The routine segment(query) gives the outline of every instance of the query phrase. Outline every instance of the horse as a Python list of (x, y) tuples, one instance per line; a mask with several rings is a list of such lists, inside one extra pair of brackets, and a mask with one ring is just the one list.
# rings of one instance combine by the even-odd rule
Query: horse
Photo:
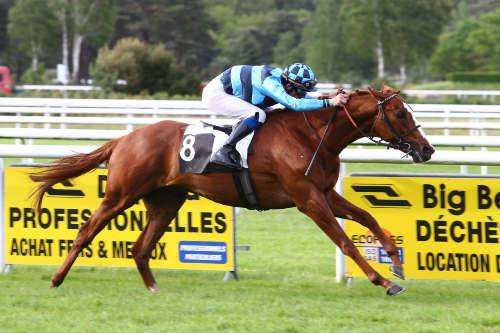
[[(368, 212), (355, 206), (336, 192), (334, 188), (339, 176), (340, 153), (349, 144), (362, 137), (376, 138), (412, 157), (416, 164), (430, 159), (434, 149), (416, 123), (412, 113), (397, 90), (384, 85), (380, 91), (370, 88), (351, 92), (344, 108), (329, 107), (309, 112), (271, 112), (267, 122), (255, 135), (248, 163), (251, 177), (262, 209), (279, 209), (295, 207), (310, 218), (344, 253), (355, 261), (374, 285), (384, 287), (388, 295), (395, 295), (405, 291), (403, 287), (385, 278), (371, 267), (357, 249), (339, 224), (337, 218), (353, 220), (366, 227), (379, 239), (392, 261), (390, 271), (397, 277), (404, 279), (403, 268), (395, 244)], [(166, 120), (137, 129), (127, 135), (109, 141), (90, 153), (74, 155), (60, 158), (45, 168), (30, 175), (32, 180), (39, 183), (35, 191), (35, 207), (40, 210), (44, 194), (55, 184), (91, 171), (103, 163), (107, 163), (108, 175), (104, 198), (98, 208), (82, 226), (67, 257), (51, 279), (51, 288), (60, 286), (81, 250), (86, 247), (111, 219), (142, 198), (147, 210), (148, 223), (133, 246), (133, 257), (146, 287), (153, 293), (159, 290), (149, 266), (150, 254), (186, 199), (189, 191), (226, 205), (246, 207), (239, 195), (230, 172), (216, 172), (204, 174), (180, 174), (178, 153), (187, 124)], [(308, 176), (305, 171), (313, 154), (316, 160), (310, 166)]]

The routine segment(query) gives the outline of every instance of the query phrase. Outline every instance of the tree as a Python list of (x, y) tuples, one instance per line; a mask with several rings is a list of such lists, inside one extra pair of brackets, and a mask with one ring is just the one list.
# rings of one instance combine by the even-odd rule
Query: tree
[(147, 42), (154, 43), (162, 43), (174, 53), (178, 63), (190, 71), (197, 72), (207, 67), (215, 54), (213, 32), (216, 28), (216, 24), (212, 17), (207, 13), (205, 2), (201, 0), (182, 1), (178, 0), (160, 0), (140, 1), (124, 0), (119, 2), (117, 28), (114, 38), (116, 40), (124, 37), (135, 36)]
[(450, 13), (452, 6), (452, 0), (435, 0), (431, 1), (423, 0), (400, 0), (397, 6), (391, 8), (391, 16), (387, 21), (386, 31), (384, 32), (388, 57), (392, 63), (396, 64), (399, 68), (401, 82), (406, 83), (407, 79), (407, 68), (412, 65), (420, 65), (431, 56), (438, 42), (440, 34), (450, 18)]
[(500, 8), (495, 11), (481, 16), (477, 21), (478, 24), (476, 28), (471, 31), (466, 41), (466, 47), (470, 48), (475, 56), (474, 57), (474, 62), (477, 69), (488, 71), (498, 71), (500, 68)]
[(459, 24), (456, 30), (450, 32), (442, 36), (440, 44), (431, 58), (430, 63), (431, 72), (436, 75), (442, 76), (448, 72), (459, 71), (494, 71), (500, 69), (500, 8), (495, 11), (483, 15), (476, 19), (468, 19)]
[[(93, 76), (96, 82), (103, 88), (127, 92), (127, 93), (136, 94), (146, 91), (151, 94), (161, 91), (166, 91), (173, 94), (179, 93), (183, 94), (195, 92), (198, 86), (195, 81), (177, 65), (171, 52), (167, 51), (163, 45), (159, 44), (152, 46), (135, 38), (124, 38), (116, 43), (113, 49), (110, 49), (106, 46), (100, 49), (93, 71)], [(120, 79), (126, 81), (126, 85), (118, 85), (116, 81)]]
[(49, 8), (55, 16), (59, 22), (61, 30), (61, 41), (62, 59), (62, 63), (65, 69), (64, 78), (65, 83), (69, 81), (69, 19), (68, 17), (70, 9), (70, 0), (50, 0), (46, 3), (48, 3)]
[(102, 45), (109, 39), (113, 32), (116, 19), (116, 6), (114, 0), (70, 0), (70, 16), (73, 29), (73, 45), (72, 49), (73, 65), (72, 77), (74, 81), (79, 81), (80, 59), (80, 55), (83, 41), (87, 39), (96, 46)]
[[(5, 1), (5, 0), (0, 2), (0, 55), (4, 56), (3, 55), (3, 54), (7, 48), (7, 32), (8, 16), (9, 8), (10, 8), (12, 4), (12, 0), (9, 0)], [(3, 62), (5, 61), (4, 59)]]
[(344, 2), (342, 6), (342, 16), (345, 21), (342, 31), (349, 34), (349, 38), (346, 37), (347, 48), (356, 53), (358, 57), (368, 57), (367, 51), (371, 52), (371, 57), (376, 61), (377, 77), (381, 78), (386, 76), (386, 58), (389, 47), (387, 39), (386, 39), (390, 32), (388, 28), (390, 25), (389, 21), (393, 15), (394, 5), (390, 0), (354, 0), (352, 1)]
[(406, 81), (407, 68), (415, 64), (419, 65), (428, 59), (438, 41), (439, 34), (448, 20), (451, 4), (451, 0), (436, 0), (431, 2), (426, 0), (400, 0), (396, 6), (392, 0), (318, 0), (316, 10), (310, 25), (305, 30), (306, 59), (313, 65), (318, 65), (320, 73), (336, 81), (341, 77), (347, 77), (351, 80), (358, 78), (370, 79), (375, 75), (379, 78), (384, 78), (389, 73), (399, 70), (402, 80)]
[[(348, 52), (347, 47), (347, 39), (343, 33), (344, 17), (341, 12), (344, 0), (317, 0), (316, 8), (309, 25), (305, 28), (303, 42), (305, 53), (307, 63), (318, 72), (318, 76), (324, 80), (339, 81), (345, 77), (363, 66), (357, 64), (353, 64), (355, 58), (359, 61), (359, 57), (357, 52)], [(366, 50), (364, 48), (359, 50)]]
[(52, 37), (57, 31), (55, 18), (50, 11), (45, 1), (31, 0), (17, 0), (9, 10), (8, 25), (9, 45), (16, 49), (22, 53), (28, 55), (31, 59), (32, 70), (37, 71), (40, 58), (45, 52), (51, 49), (51, 45)]

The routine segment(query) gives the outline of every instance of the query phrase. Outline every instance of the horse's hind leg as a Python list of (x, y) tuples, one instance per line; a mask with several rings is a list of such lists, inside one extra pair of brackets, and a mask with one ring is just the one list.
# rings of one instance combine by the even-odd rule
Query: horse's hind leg
[(135, 201), (133, 197), (127, 196), (122, 198), (106, 193), (106, 196), (99, 207), (90, 217), (81, 228), (78, 233), (73, 245), (69, 253), (61, 267), (54, 275), (51, 282), (51, 287), (58, 287), (63, 281), (77, 257), (80, 251), (88, 245), (94, 238), (106, 225), (110, 220), (118, 214), (132, 205)]
[(152, 292), (158, 291), (156, 283), (149, 266), (150, 255), (156, 244), (164, 233), (169, 223), (176, 215), (178, 211), (186, 200), (187, 192), (182, 189), (174, 187), (165, 187), (154, 191), (143, 198), (145, 205), (147, 209), (148, 223), (146, 227), (142, 232), (133, 248), (133, 255), (140, 273), (147, 288)]
[(391, 271), (394, 275), (402, 279), (404, 279), (403, 267), (398, 255), (397, 248), (392, 239), (385, 233), (377, 222), (370, 213), (354, 205), (338, 194), (335, 190), (331, 190), (328, 194), (328, 197), (332, 211), (338, 217), (345, 218), (356, 221), (370, 230), (382, 244), (387, 253), (392, 259)]

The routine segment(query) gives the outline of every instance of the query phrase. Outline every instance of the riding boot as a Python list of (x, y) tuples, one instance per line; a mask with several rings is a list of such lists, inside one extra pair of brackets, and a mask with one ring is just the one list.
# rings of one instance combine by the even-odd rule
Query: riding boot
[(239, 154), (236, 150), (236, 144), (243, 138), (249, 134), (255, 129), (248, 125), (248, 122), (242, 121), (233, 129), (230, 135), (224, 144), (214, 155), (211, 160), (211, 163), (231, 168), (241, 169), (239, 158)]

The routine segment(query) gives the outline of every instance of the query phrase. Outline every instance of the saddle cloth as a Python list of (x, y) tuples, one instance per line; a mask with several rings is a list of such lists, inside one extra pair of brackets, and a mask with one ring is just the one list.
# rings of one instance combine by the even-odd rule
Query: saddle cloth
[[(206, 172), (210, 172), (210, 159), (222, 146), (228, 137), (231, 129), (230, 127), (221, 127), (202, 122), (190, 125), (184, 131), (183, 139), (180, 145), (178, 155), (179, 153), (180, 173), (195, 173), (200, 174)], [(247, 158), (249, 149), (255, 132), (252, 132), (237, 143), (236, 148), (241, 157), (241, 167), (248, 168)]]

